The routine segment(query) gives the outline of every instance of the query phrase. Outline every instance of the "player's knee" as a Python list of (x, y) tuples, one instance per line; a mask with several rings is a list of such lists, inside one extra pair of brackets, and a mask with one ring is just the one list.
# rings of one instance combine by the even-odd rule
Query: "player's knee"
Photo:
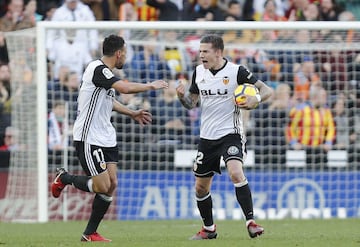
[(245, 179), (246, 181), (245, 175), (244, 177), (243, 173), (239, 173), (241, 172), (237, 173), (234, 173), (230, 175), (230, 178), (233, 183), (240, 183), (244, 181)]
[(115, 181), (111, 181), (109, 191), (108, 189), (108, 194), (112, 195), (113, 193), (116, 189), (118, 185), (118, 184), (117, 180), (113, 180)]
[(99, 194), (103, 193), (107, 193), (107, 190), (105, 186), (99, 185), (95, 185), (93, 186), (93, 190), (95, 193), (99, 193)]
[(238, 166), (233, 166), (232, 168), (228, 170), (230, 178), (233, 183), (240, 183), (247, 179), (246, 178), (244, 174), (243, 170), (241, 166), (237, 165)]
[(93, 188), (95, 193), (108, 194), (109, 189), (110, 191), (111, 184), (109, 183), (97, 183), (95, 184), (94, 184)]
[(235, 184), (242, 183), (246, 181), (247, 181), (247, 180), (244, 174), (242, 173), (235, 173), (237, 174), (232, 174), (230, 177), (230, 178), (234, 185)]
[(196, 185), (195, 188), (195, 192), (197, 197), (201, 197), (206, 196), (209, 192), (209, 190), (207, 186), (200, 185)]

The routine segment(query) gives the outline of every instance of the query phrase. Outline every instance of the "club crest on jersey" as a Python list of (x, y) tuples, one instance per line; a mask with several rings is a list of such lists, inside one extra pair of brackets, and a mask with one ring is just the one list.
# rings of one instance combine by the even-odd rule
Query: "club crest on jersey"
[(102, 71), (102, 72), (106, 79), (109, 79), (113, 77), (114, 76), (110, 69), (108, 68), (104, 68)]
[(228, 84), (230, 80), (228, 76), (226, 76), (223, 78), (223, 82), (226, 86)]
[(227, 151), (228, 154), (231, 155), (235, 155), (239, 153), (239, 149), (235, 146), (230, 146)]

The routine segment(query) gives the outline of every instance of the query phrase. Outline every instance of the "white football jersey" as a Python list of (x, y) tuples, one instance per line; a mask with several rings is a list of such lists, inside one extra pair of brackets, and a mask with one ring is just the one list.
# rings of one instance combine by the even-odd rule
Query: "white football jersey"
[(189, 90), (192, 93), (200, 95), (201, 111), (201, 119), (200, 138), (215, 140), (232, 133), (238, 133), (245, 138), (245, 135), (242, 120), (242, 114), (241, 109), (234, 104), (233, 93), (237, 86), (244, 83), (249, 83), (254, 84), (258, 79), (243, 66), (226, 61), (224, 67), (217, 71), (213, 71), (204, 68), (202, 64), (197, 66), (194, 72), (191, 86)]
[(111, 118), (113, 106), (113, 102), (115, 95), (115, 90), (110, 86), (120, 78), (115, 77), (111, 70), (100, 60), (95, 60), (88, 65), (83, 75), (79, 91), (77, 117), (73, 129), (73, 139), (76, 141), (83, 141), (90, 144), (105, 147), (112, 147), (116, 146), (116, 131), (111, 122)]

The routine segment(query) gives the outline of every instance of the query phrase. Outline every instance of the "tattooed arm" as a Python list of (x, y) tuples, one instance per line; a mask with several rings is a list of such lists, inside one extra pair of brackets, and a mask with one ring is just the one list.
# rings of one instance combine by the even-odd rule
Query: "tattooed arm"
[(191, 109), (196, 107), (199, 99), (199, 96), (200, 95), (187, 92), (185, 94), (185, 87), (181, 82), (176, 89), (178, 98), (184, 107), (188, 109)]

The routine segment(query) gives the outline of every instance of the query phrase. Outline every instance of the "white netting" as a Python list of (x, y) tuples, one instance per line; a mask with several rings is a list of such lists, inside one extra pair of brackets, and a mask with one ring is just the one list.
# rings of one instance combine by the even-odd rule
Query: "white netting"
[(37, 167), (38, 160), (36, 155), (38, 150), (36, 109), (36, 100), (37, 96), (36, 87), (36, 56), (35, 45), (36, 37), (33, 30), (26, 30), (13, 33), (8, 39), (9, 47), (9, 54), (11, 58), (10, 67), (12, 72), (11, 85), (11, 91), (12, 125), (17, 129), (15, 138), (18, 140), (18, 150), (11, 153), (11, 163), (14, 164), (10, 166), (6, 195), (3, 206), (4, 206), (2, 218), (7, 219), (37, 221), (37, 215)]

